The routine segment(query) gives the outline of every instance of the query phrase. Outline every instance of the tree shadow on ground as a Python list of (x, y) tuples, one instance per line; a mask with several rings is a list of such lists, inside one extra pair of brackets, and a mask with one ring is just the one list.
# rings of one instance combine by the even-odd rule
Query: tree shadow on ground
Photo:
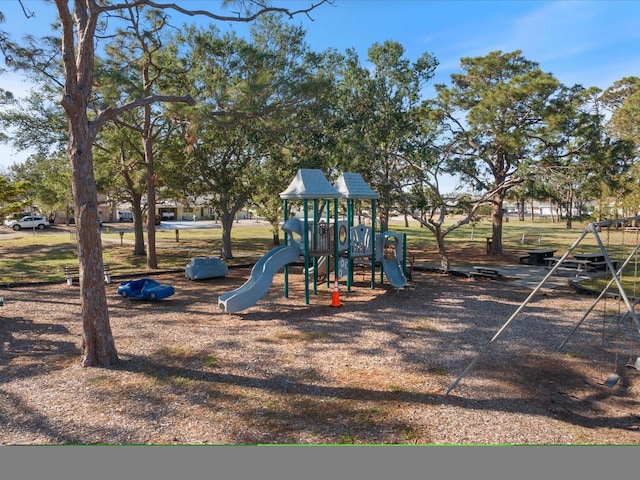
[[(364, 438), (369, 442), (388, 442), (391, 437), (400, 443), (402, 435), (397, 434), (409, 428), (406, 423), (388, 416), (375, 419), (375, 412), (393, 410), (394, 406), (401, 404), (413, 404), (423, 406), (449, 406), (482, 411), (497, 411), (548, 416), (567, 423), (588, 428), (606, 428), (636, 431), (640, 428), (640, 416), (635, 414), (615, 415), (603, 403), (612, 398), (624, 405), (626, 411), (638, 411), (638, 402), (631, 398), (624, 387), (614, 390), (594, 384), (573, 368), (548, 361), (542, 355), (533, 365), (530, 359), (512, 364), (507, 371), (483, 368), (477, 373), (502, 381), (512, 382), (522, 387), (518, 397), (501, 397), (498, 403), (494, 391), (488, 399), (483, 391), (476, 391), (477, 397), (446, 395), (443, 390), (424, 392), (336, 386), (320, 383), (324, 380), (316, 376), (311, 382), (294, 375), (274, 375), (268, 378), (246, 375), (212, 372), (144, 357), (131, 356), (115, 368), (152, 377), (167, 383), (174, 379), (188, 379), (203, 385), (204, 390), (233, 386), (236, 395), (250, 396), (257, 390), (271, 395), (272, 401), (266, 402), (267, 408), (250, 408), (236, 412), (252, 424), (260, 419), (279, 433), (278, 439), (294, 430), (321, 431), (325, 429), (335, 432), (335, 422), (340, 421), (345, 427), (337, 430), (347, 436), (349, 432), (358, 432), (358, 438)], [(197, 388), (189, 391), (196, 403), (202, 401)], [(577, 397), (568, 392), (578, 387), (585, 393)], [(429, 444), (428, 437), (423, 436), (421, 441)]]
[[(0, 365), (11, 369), (0, 374), (0, 379), (7, 381), (38, 375), (42, 375), (54, 369), (61, 369), (66, 367), (71, 359), (77, 357), (80, 353), (74, 338), (65, 326), (53, 323), (36, 323), (23, 317), (4, 317), (0, 323)], [(13, 364), (12, 359), (20, 359), (20, 364)], [(58, 338), (68, 336), (70, 340), (62, 340)]]

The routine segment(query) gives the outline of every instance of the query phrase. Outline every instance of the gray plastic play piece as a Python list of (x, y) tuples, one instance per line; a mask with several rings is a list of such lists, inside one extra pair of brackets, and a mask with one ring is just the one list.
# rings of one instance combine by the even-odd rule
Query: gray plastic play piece
[(212, 257), (196, 257), (191, 259), (190, 263), (186, 265), (185, 272), (185, 277), (193, 280), (197, 279), (218, 278), (225, 277), (228, 273), (228, 267), (222, 260)]

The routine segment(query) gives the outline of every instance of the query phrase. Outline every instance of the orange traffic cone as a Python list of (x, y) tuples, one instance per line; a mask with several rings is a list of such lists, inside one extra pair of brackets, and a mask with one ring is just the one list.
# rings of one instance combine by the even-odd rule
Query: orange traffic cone
[(330, 306), (333, 307), (340, 307), (341, 305), (340, 301), (339, 288), (339, 283), (337, 279), (335, 279), (334, 284), (334, 289), (332, 295), (332, 301)]

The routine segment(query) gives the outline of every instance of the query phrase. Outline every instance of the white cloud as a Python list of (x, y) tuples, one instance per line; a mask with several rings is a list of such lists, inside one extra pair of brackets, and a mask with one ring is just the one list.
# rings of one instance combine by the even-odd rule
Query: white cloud
[(520, 50), (527, 59), (537, 62), (543, 70), (551, 73), (568, 86), (577, 83), (587, 86), (606, 88), (614, 81), (628, 75), (638, 75), (640, 62), (640, 30), (636, 26), (640, 2), (610, 1), (546, 1), (542, 2), (513, 2), (502, 8), (496, 7), (496, 2), (492, 2), (487, 12), (480, 12), (431, 31), (423, 36), (424, 40), (435, 46), (434, 52), (440, 63), (438, 70), (438, 81), (447, 81), (450, 73), (459, 71), (460, 57), (486, 56), (489, 52), (499, 50), (505, 52)]

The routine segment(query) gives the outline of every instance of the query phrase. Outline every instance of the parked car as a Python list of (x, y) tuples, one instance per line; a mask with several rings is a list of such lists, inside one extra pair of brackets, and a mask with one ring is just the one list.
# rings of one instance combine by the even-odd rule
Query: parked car
[(24, 228), (24, 229), (35, 228), (42, 230), (49, 226), (50, 224), (47, 218), (43, 216), (25, 216), (18, 220), (11, 220), (5, 223), (7, 226), (17, 231)]
[(132, 212), (128, 211), (118, 211), (118, 221), (121, 222), (132, 222), (134, 221)]
[(166, 298), (174, 294), (174, 287), (170, 285), (161, 284), (155, 280), (147, 278), (141, 278), (143, 279), (121, 282), (116, 292), (124, 298), (131, 298), (149, 300), (158, 300)]

